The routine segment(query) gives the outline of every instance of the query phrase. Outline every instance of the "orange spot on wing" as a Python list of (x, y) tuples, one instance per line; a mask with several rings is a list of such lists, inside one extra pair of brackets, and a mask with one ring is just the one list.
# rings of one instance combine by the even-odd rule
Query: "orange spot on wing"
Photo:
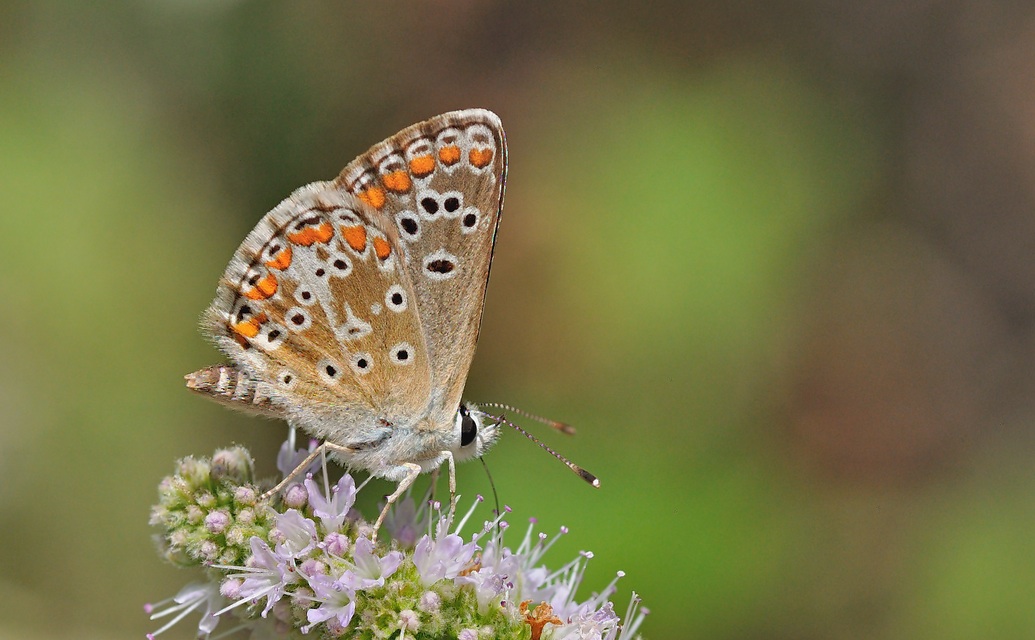
[(449, 146), (443, 147), (439, 150), (439, 157), (440, 161), (447, 165), (452, 165), (460, 160), (461, 153), (459, 147), (453, 145)]
[(488, 148), (484, 149), (471, 149), (469, 153), (469, 160), (472, 165), (479, 168), (483, 168), (492, 162), (493, 156), (493, 150)]
[(370, 187), (359, 193), (359, 198), (369, 205), (376, 209), (380, 209), (386, 204), (386, 195), (384, 190), (378, 187)]
[(342, 225), (341, 229), (342, 233), (348, 245), (354, 250), (358, 252), (363, 252), (366, 246), (367, 234), (365, 227), (360, 225), (346, 227)]
[(255, 284), (250, 290), (243, 292), (246, 297), (252, 300), (263, 300), (268, 298), (276, 293), (278, 286), (278, 282), (271, 272)]
[(254, 338), (258, 335), (260, 328), (268, 319), (266, 313), (261, 313), (252, 317), (245, 321), (237, 323), (231, 326), (233, 331), (243, 337), (248, 338)]
[(333, 237), (334, 233), (333, 227), (330, 222), (324, 221), (315, 231), (317, 242), (322, 243), (327, 243)]
[(389, 243), (383, 238), (379, 237), (375, 237), (373, 240), (373, 244), (376, 255), (380, 260), (384, 260), (389, 257), (391, 250)]
[(285, 270), (290, 266), (292, 259), (292, 250), (290, 246), (286, 246), (283, 250), (276, 254), (273, 259), (265, 263), (267, 267), (280, 270)]
[(430, 154), (413, 158), (409, 163), (410, 170), (417, 178), (422, 178), (432, 173), (435, 167), (435, 160)]
[(329, 222), (325, 221), (317, 227), (309, 226), (295, 233), (290, 233), (286, 236), (290, 242), (302, 246), (310, 246), (316, 243), (326, 243), (332, 238), (334, 233), (332, 225)]
[(411, 188), (411, 181), (409, 175), (403, 170), (397, 170), (382, 176), (382, 182), (386, 188), (397, 193), (405, 193)]

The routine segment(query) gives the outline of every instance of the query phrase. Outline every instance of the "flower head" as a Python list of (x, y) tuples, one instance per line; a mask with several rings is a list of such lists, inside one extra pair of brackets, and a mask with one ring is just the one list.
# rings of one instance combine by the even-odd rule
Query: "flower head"
[[(323, 475), (309, 475), (290, 498), (262, 499), (262, 487), (252, 483), (252, 462), (246, 451), (238, 447), (216, 456), (216, 462), (191, 458), (181, 461), (176, 474), (160, 484), (160, 502), (152, 511), (152, 523), (161, 527), (164, 556), (178, 564), (202, 566), (209, 581), (183, 589), (176, 597), (149, 609), (155, 619), (171, 616), (170, 622), (151, 635), (158, 635), (194, 611), (202, 612), (198, 637), (208, 637), (221, 619), (232, 616), (232, 629), (250, 629), (253, 638), (296, 637), (301, 632), (315, 638), (350, 637), (504, 638), (622, 640), (633, 638), (646, 613), (635, 597), (621, 625), (610, 600), (618, 578), (585, 601), (576, 597), (591, 553), (585, 552), (555, 571), (547, 568), (542, 558), (567, 529), (551, 537), (538, 532), (533, 519), (516, 549), (504, 545), (509, 508), (466, 538), (463, 532), (481, 498), (455, 523), (437, 502), (419, 508), (408, 498), (397, 503), (385, 523), (391, 538), (375, 544), (368, 535), (372, 527), (353, 510), (358, 489), (348, 473), (332, 485)], [(281, 450), (282, 469), (307, 452), (286, 446)]]

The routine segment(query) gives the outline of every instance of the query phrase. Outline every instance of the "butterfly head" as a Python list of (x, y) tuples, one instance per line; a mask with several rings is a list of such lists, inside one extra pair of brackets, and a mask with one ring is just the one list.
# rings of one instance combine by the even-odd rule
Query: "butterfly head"
[(483, 419), (484, 414), (473, 405), (461, 402), (454, 421), (454, 440), (453, 455), (457, 462), (481, 456), (493, 446), (500, 435), (498, 422), (488, 422)]

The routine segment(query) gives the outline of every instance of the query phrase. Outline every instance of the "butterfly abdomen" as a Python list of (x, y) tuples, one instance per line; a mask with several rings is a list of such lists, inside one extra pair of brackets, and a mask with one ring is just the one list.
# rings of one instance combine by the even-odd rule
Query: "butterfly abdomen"
[(271, 396), (262, 391), (262, 386), (232, 365), (214, 365), (185, 375), (186, 385), (189, 389), (232, 408), (239, 410), (271, 417), (282, 417), (282, 411), (273, 404)]

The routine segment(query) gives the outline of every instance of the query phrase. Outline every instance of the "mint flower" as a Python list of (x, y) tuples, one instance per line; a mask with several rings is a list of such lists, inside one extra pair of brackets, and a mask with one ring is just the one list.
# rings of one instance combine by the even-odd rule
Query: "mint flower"
[[(386, 519), (379, 542), (372, 542), (372, 526), (354, 508), (358, 487), (348, 473), (332, 485), (315, 464), (303, 482), (291, 485), (270, 501), (262, 500), (263, 491), (273, 485), (254, 481), (252, 460), (245, 448), (237, 447), (218, 451), (211, 459), (184, 458), (159, 487), (159, 503), (152, 510), (151, 523), (161, 530), (157, 540), (164, 557), (179, 565), (200, 568), (205, 581), (187, 586), (171, 599), (144, 608), (154, 620), (169, 620), (148, 637), (153, 638), (190, 616), (198, 615), (197, 637), (214, 639), (247, 632), (249, 638), (411, 638), (571, 640), (624, 640), (634, 638), (647, 613), (634, 593), (622, 623), (610, 601), (621, 573), (600, 591), (581, 601), (577, 596), (591, 553), (585, 551), (558, 569), (549, 570), (542, 559), (567, 529), (551, 536), (538, 532), (533, 518), (516, 548), (505, 546), (510, 509), (466, 534), (480, 496), (455, 523), (437, 501), (419, 506), (408, 497), (396, 503)], [(285, 444), (278, 457), (279, 468), (288, 470), (307, 453)]]

